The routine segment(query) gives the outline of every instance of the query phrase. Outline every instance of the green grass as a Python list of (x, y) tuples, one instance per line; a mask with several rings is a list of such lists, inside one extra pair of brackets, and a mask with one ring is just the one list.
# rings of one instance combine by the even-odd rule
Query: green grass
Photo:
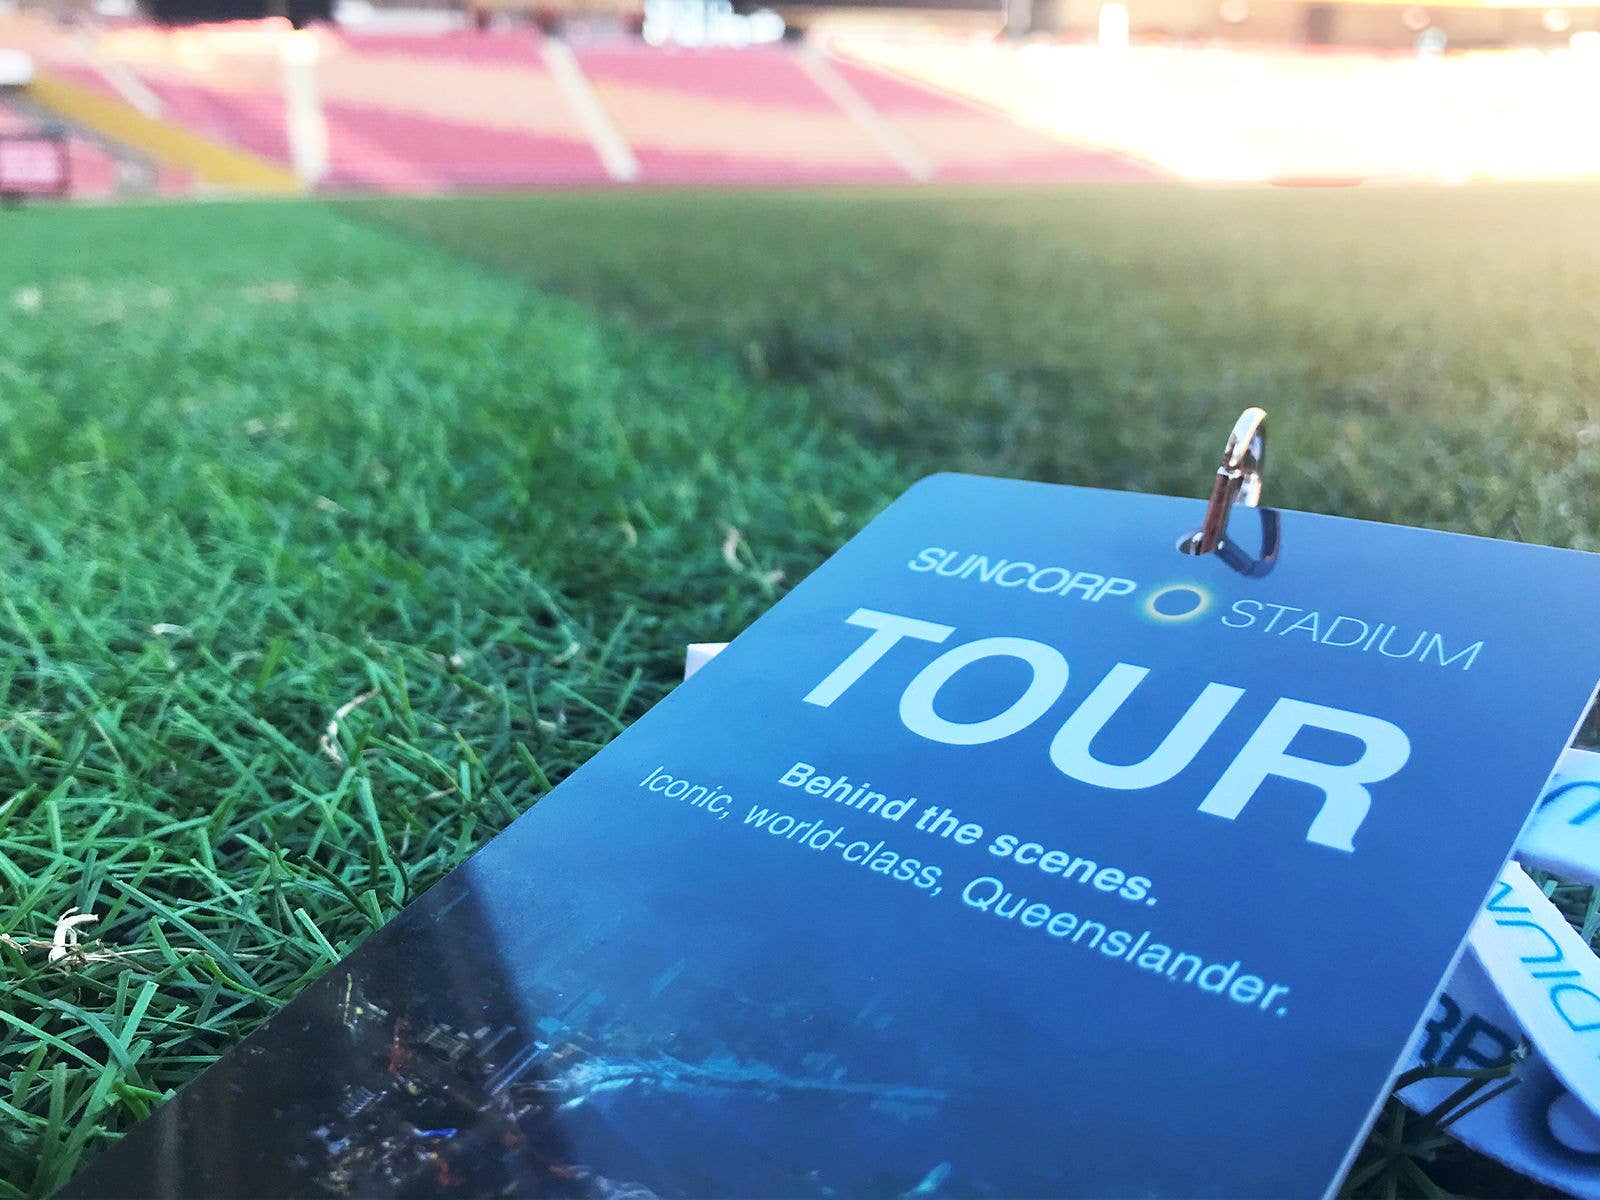
[(1276, 505), (1600, 549), (1600, 226), (1592, 219), (1600, 189), (1576, 187), (1329, 191), (1138, 188), (880, 193), (624, 194), (375, 202), (362, 209), (455, 251), (632, 315), (646, 326), (739, 366), (752, 378), (802, 386), (837, 421), (923, 470), (944, 467), (1189, 495), (1203, 493), (1227, 429), (1242, 408), (1257, 403), (1271, 412), (1270, 501)]
[[(597, 195), (0, 213), (0, 437), (9, 495), (0, 510), (0, 933), (0, 1158), (0, 1196), (39, 1196), (549, 788), (672, 685), (685, 642), (731, 636), (916, 475), (952, 467), (1193, 495), (1204, 491), (1226, 428), (1246, 403), (1271, 410), (1270, 503), (1600, 549), (1600, 238), (1587, 189), (1283, 193), (1122, 188), (1072, 191)], [(1492, 1192), (1501, 1182), (1391, 1109), (1370, 1146), (1361, 1195), (1423, 1194), (1440, 1182)], [(98, 914), (84, 958), (52, 967), (39, 945), (70, 907)], [(1586, 890), (1557, 897), (1593, 934), (1600, 909)]]
[[(864, 520), (904, 479), (883, 461), (816, 427), (803, 397), (763, 392), (569, 304), (494, 280), (308, 206), (7, 214), (1, 284), (0, 425), (9, 495), (0, 513), (0, 684), (6, 698), (0, 760), (0, 932), (41, 942), (69, 907), (99, 914), (97, 951), (123, 956), (62, 972), (38, 953), (0, 947), (0, 1195), (43, 1194), (79, 1159), (204, 1065), (593, 752), (670, 687), (686, 641), (732, 636), (805, 569)], [(371, 692), (344, 720), (333, 753), (318, 745), (336, 709)]]

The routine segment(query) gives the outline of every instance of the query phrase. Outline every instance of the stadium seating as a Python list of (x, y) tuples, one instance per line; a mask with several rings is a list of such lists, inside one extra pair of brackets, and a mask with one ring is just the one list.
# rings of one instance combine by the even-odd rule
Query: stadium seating
[(278, 90), (259, 87), (220, 86), (214, 82), (192, 82), (150, 73), (144, 80), (162, 103), (162, 117), (189, 130), (278, 163), (289, 162), (284, 102)]
[(834, 68), (871, 105), (929, 157), (937, 177), (952, 180), (997, 182), (1148, 179), (1156, 173), (1151, 168), (1124, 156), (1076, 145), (1043, 133), (982, 106), (866, 66), (839, 61)]
[(69, 155), (73, 197), (80, 199), (108, 199), (120, 192), (117, 162), (98, 146), (79, 138), (69, 140)]
[(904, 180), (905, 173), (873, 138), (834, 103), (803, 70), (795, 53), (787, 48), (701, 49), (661, 49), (640, 45), (579, 51), (578, 59), (604, 107), (638, 157), (644, 180), (671, 183), (718, 183)]
[(1586, 31), (1568, 49), (1409, 54), (1345, 48), (1145, 44), (1108, 52), (1094, 45), (1042, 41), (1018, 46), (969, 37), (848, 35), (834, 39), (834, 49), (849, 61), (1015, 117), (1055, 137), (1058, 146), (1112, 146), (1171, 176), (1208, 181), (1266, 182), (1287, 185), (1511, 179), (1600, 178), (1600, 144), (1588, 129), (1599, 92), (1594, 36)]
[(131, 86), (155, 101), (155, 111), (165, 120), (195, 134), (278, 163), (289, 162), (280, 59), (275, 26), (253, 30), (248, 26), (236, 30), (226, 27), (169, 30), (138, 26), (104, 32), (97, 40), (96, 53), (72, 74), (82, 84), (117, 88), (124, 95)]
[[(116, 193), (118, 186), (118, 173), (116, 161), (99, 147), (81, 138), (70, 138), (68, 143), (69, 177), (72, 197), (82, 199), (96, 199), (110, 197)], [(29, 132), (37, 128), (38, 122), (24, 116), (0, 99), (0, 135)]]
[(606, 171), (542, 59), (536, 33), (519, 31), (505, 34), (469, 33), (417, 36), (347, 34), (324, 39), (317, 76), (328, 131), (330, 169), (325, 184), (330, 187), (429, 190), (442, 188), (544, 186), (606, 182)]
[[(575, 185), (877, 183), (930, 179), (1001, 181), (1136, 177), (1145, 169), (1111, 154), (1083, 149), (1032, 129), (1007, 115), (808, 46), (672, 49), (625, 39), (566, 48), (530, 30), (383, 33), (331, 28), (296, 33), (280, 21), (171, 29), (133, 23), (88, 34), (31, 24), (20, 33), (41, 48), (41, 66), (58, 78), (183, 132), (192, 157), (196, 139), (260, 163), (264, 177), (307, 167), (291, 140), (286, 59), (310, 62), (326, 145), (319, 187), (405, 191)], [(0, 20), (0, 40), (12, 35)]]

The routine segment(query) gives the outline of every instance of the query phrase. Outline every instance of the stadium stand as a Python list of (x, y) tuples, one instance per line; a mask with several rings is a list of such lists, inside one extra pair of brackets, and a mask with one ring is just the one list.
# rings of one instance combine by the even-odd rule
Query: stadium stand
[(1111, 180), (1152, 178), (1157, 172), (1127, 156), (1070, 143), (1035, 130), (933, 87), (914, 83), (866, 66), (838, 60), (833, 67), (860, 95), (930, 158), (937, 178), (973, 182)]
[(1102, 181), (1157, 177), (1304, 184), (1600, 177), (1600, 143), (1587, 128), (1600, 94), (1600, 29), (1575, 28), (1566, 47), (1453, 53), (1255, 45), (1097, 44), (1041, 37), (1015, 44), (986, 34), (843, 23), (811, 26), (808, 41), (688, 48), (652, 44), (621, 32), (565, 41), (523, 26), (471, 31), (446, 12), (430, 27), (292, 27), (283, 19), (170, 29), (136, 21), (67, 23), (0, 13), (0, 45), (32, 54), (40, 73), (24, 94), (33, 115), (47, 110), (92, 136), (73, 146), (87, 188), (114, 187), (139, 174), (107, 165), (160, 165), (160, 190), (181, 186), (286, 193), (317, 189), (417, 191), (560, 186)]
[[(137, 25), (99, 30), (64, 25), (25, 13), (0, 14), (0, 45), (26, 50), (36, 61), (39, 73), (21, 95), (35, 114), (48, 114), (82, 134), (73, 140), (74, 194), (82, 198), (101, 198), (128, 193), (173, 195), (213, 186), (241, 187), (258, 192), (294, 190), (292, 175), (234, 147), (237, 133), (230, 127), (224, 140), (210, 140), (186, 128), (180, 121), (167, 119), (162, 100), (120, 58), (138, 61), (151, 57), (150, 48), (184, 45), (178, 32)], [(112, 47), (131, 38), (147, 43), (144, 52), (112, 52)], [(174, 95), (183, 90), (188, 79), (174, 78)]]
[(1058, 145), (1105, 146), (1137, 156), (1171, 175), (1198, 180), (1303, 184), (1579, 178), (1600, 178), (1600, 144), (1589, 131), (1590, 117), (1600, 99), (1600, 38), (1577, 40), (1570, 49), (1423, 54), (1327, 48), (1131, 46), (1110, 54), (1093, 45), (1043, 41), (1019, 46), (967, 38), (837, 37), (832, 48), (852, 62), (1002, 111), (1054, 135)]
[(167, 30), (141, 25), (103, 32), (84, 53), (84, 63), (71, 77), (86, 86), (111, 87), (118, 95), (188, 132), (278, 163), (289, 162), (281, 67), (276, 26), (262, 23), (236, 28), (226, 26)]
[[(0, 40), (37, 46), (42, 73), (34, 98), (107, 140), (175, 169), (165, 179), (261, 191), (370, 189), (395, 191), (587, 185), (877, 183), (946, 178), (982, 181), (1137, 178), (1149, 170), (1115, 154), (1079, 147), (1029, 128), (1007, 115), (809, 47), (786, 44), (728, 48), (658, 48), (629, 38), (572, 47), (528, 29), (394, 33), (320, 27), (312, 33), (271, 21), (169, 29), (135, 23), (93, 30), (0, 18)], [(312, 118), (289, 102), (296, 62), (310, 87)]]
[(607, 171), (542, 56), (540, 38), (532, 30), (507, 33), (412, 36), (346, 34), (325, 39), (316, 72), (329, 139), (328, 187), (409, 190), (473, 187), (557, 186), (608, 181)]
[(146, 74), (145, 81), (161, 102), (163, 118), (205, 138), (222, 142), (271, 161), (288, 164), (289, 152), (283, 97), (276, 89), (210, 80), (203, 83)]
[(600, 100), (639, 159), (642, 179), (655, 182), (780, 183), (904, 180), (907, 176), (880, 144), (833, 102), (801, 67), (792, 49), (771, 47), (735, 49), (656, 49), (639, 44), (578, 51), (578, 59)]
[[(66, 141), (67, 155), (66, 183), (68, 195), (80, 199), (99, 199), (114, 195), (118, 191), (119, 175), (116, 159), (97, 146), (79, 137), (68, 137)], [(0, 144), (0, 164), (11, 166), (23, 165), (25, 175), (45, 175), (39, 158), (45, 152), (43, 144), (28, 137), (41, 129), (41, 122), (20, 112), (0, 97), (0, 140), (20, 147), (26, 139), (27, 151), (13, 160), (9, 157), (14, 151)], [(8, 191), (10, 171), (0, 168), (0, 192)]]

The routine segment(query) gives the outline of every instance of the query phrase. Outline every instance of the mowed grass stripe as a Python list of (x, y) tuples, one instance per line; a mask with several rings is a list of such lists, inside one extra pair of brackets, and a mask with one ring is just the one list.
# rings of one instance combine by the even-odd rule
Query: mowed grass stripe
[[(42, 1196), (96, 1148), (272, 1013), (321, 971), (570, 772), (672, 686), (686, 641), (731, 636), (854, 529), (910, 476), (894, 460), (827, 431), (799, 390), (759, 385), (581, 306), (496, 278), (315, 205), (284, 204), (9, 212), (0, 271), (0, 431), (9, 488), (0, 520), (0, 675), (5, 701), (0, 737), (0, 1073), (0, 1196)], [(55, 921), (73, 907), (99, 915), (78, 958), (46, 963)]]
[(1589, 184), (1408, 189), (1241, 189), (1130, 185), (1070, 188), (560, 194), (362, 201), (362, 212), (446, 248), (592, 301), (739, 366), (750, 378), (800, 386), (825, 403), (829, 417), (925, 470), (956, 469), (1180, 495), (1202, 495), (1231, 422), (1250, 404), (1270, 411), (1269, 504), (1592, 549), (1600, 547), (1600, 230), (1593, 218), (1600, 188)]

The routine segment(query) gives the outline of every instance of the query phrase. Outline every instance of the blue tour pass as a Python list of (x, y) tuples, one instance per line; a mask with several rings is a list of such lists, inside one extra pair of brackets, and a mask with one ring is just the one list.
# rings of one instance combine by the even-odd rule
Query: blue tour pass
[(710, 663), (541, 803), (95, 1162), (66, 1189), (73, 1196), (610, 1194), (628, 1188), (663, 1196), (1322, 1196), (1337, 1184), (1600, 676), (1600, 556), (1286, 512), (1276, 568), (1256, 578), (1174, 547), (1200, 520), (1202, 502), (958, 476), (920, 482)]

